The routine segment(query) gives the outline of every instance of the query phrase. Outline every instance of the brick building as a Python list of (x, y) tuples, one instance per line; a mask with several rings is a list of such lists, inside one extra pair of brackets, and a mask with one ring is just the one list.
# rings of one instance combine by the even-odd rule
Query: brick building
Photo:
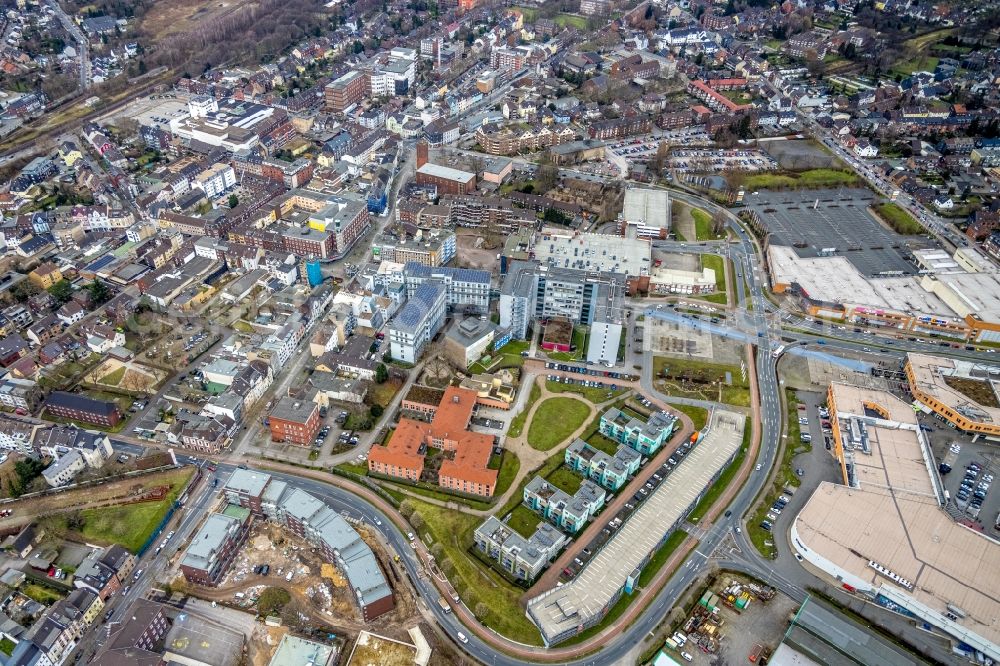
[(417, 170), (415, 180), (416, 184), (431, 184), (436, 186), (440, 194), (453, 194), (462, 195), (472, 193), (476, 186), (476, 174), (432, 163), (426, 163)]
[(285, 396), (273, 408), (269, 417), (269, 425), (271, 432), (271, 440), (277, 442), (288, 442), (305, 446), (309, 446), (315, 439), (320, 428), (319, 407), (314, 403)]
[(100, 400), (77, 394), (58, 391), (53, 391), (45, 402), (45, 408), (49, 413), (62, 418), (109, 427), (113, 427), (121, 421), (122, 414), (118, 406), (115, 402)]

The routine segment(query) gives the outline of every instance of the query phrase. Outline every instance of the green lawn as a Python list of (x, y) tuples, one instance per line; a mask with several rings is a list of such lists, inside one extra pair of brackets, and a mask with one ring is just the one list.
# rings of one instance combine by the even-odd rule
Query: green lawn
[(747, 421), (744, 428), (743, 443), (732, 462), (726, 467), (715, 482), (710, 486), (696, 506), (687, 517), (692, 524), (700, 521), (732, 482), (742, 465), (749, 447), (751, 432), (751, 423)]
[(45, 605), (49, 605), (65, 597), (65, 595), (50, 587), (34, 582), (28, 582), (20, 588), (22, 593), (31, 599), (37, 602)]
[(0, 639), (0, 652), (7, 655), (7, 656), (11, 656), (14, 649), (17, 645), (10, 639), (5, 637), (2, 639)]
[(494, 494), (495, 498), (504, 494), (516, 477), (520, 467), (520, 460), (515, 454), (509, 451), (504, 451)]
[(552, 397), (542, 402), (537, 409), (528, 430), (527, 438), (528, 444), (537, 450), (547, 451), (566, 441), (573, 432), (583, 425), (589, 414), (589, 408), (585, 403), (574, 398), (564, 397)]
[(554, 470), (546, 477), (546, 481), (570, 495), (574, 495), (579, 489), (583, 481), (583, 477), (564, 465)]
[(908, 76), (914, 72), (922, 71), (933, 72), (939, 62), (939, 58), (929, 55), (923, 54), (913, 58), (906, 58), (896, 62), (890, 71), (891, 75), (899, 74), (903, 76)]
[(708, 410), (704, 408), (691, 405), (671, 404), (670, 408), (686, 415), (691, 419), (695, 430), (702, 430), (705, 426), (707, 422)]
[(926, 229), (908, 212), (894, 203), (883, 203), (872, 207), (873, 211), (887, 224), (895, 231), (902, 235), (918, 235), (926, 233)]
[(127, 369), (124, 365), (114, 371), (100, 378), (100, 383), (111, 386), (118, 386), (123, 378)]
[(745, 177), (742, 184), (748, 190), (771, 189), (809, 189), (856, 185), (859, 181), (859, 177), (854, 173), (846, 170), (828, 169), (813, 169), (795, 173), (790, 172), (778, 174), (769, 173), (749, 175)]
[(712, 216), (704, 210), (695, 208), (691, 210), (691, 214), (694, 220), (697, 240), (714, 240), (720, 237), (712, 233)]
[(530, 342), (526, 340), (512, 340), (490, 356), (487, 363), (483, 363), (483, 359), (472, 364), (469, 368), (469, 372), (473, 374), (480, 374), (492, 370), (496, 370), (504, 368), (517, 367), (523, 366), (524, 358), (521, 354), (529, 350), (530, 346)]
[(541, 395), (541, 390), (537, 383), (532, 383), (528, 400), (523, 410), (516, 415), (512, 420), (508, 432), (508, 436), (512, 437), (516, 437), (520, 436), (523, 430), (527, 416), (533, 405), (537, 402)]
[(585, 17), (571, 14), (560, 14), (554, 18), (554, 22), (561, 27), (572, 27), (579, 31), (583, 31), (587, 29), (587, 20)]
[(473, 544), (473, 532), (482, 521), (481, 517), (461, 513), (416, 500), (409, 499), (425, 523), (417, 531), (427, 544), (441, 543), (445, 551), (444, 557), (455, 567), (450, 577), (464, 605), (473, 610), (481, 603), (489, 610), (482, 620), (485, 625), (510, 639), (538, 647), (542, 644), (537, 629), (527, 618), (518, 601), (523, 591), (507, 582), (497, 573), (482, 565), (467, 551)]
[(510, 518), (506, 521), (508, 525), (523, 537), (528, 538), (534, 533), (538, 525), (542, 520), (542, 516), (526, 506), (522, 504), (514, 509), (511, 513)]
[(658, 572), (677, 548), (680, 546), (688, 535), (683, 529), (679, 529), (671, 533), (664, 544), (656, 551), (648, 563), (641, 572), (638, 582), (640, 588), (646, 587), (655, 577)]
[(717, 304), (724, 305), (728, 304), (728, 298), (726, 292), (719, 292), (708, 295), (696, 297), (700, 300)]
[(572, 393), (580, 395), (594, 404), (598, 404), (617, 397), (625, 393), (629, 389), (611, 387), (607, 388), (588, 387), (578, 384), (565, 384), (561, 382), (546, 380), (546, 387), (548, 391), (555, 393)]
[(585, 441), (593, 448), (604, 452), (610, 455), (614, 455), (620, 446), (618, 443), (597, 432), (591, 435)]
[(713, 254), (701, 254), (702, 267), (715, 270), (716, 290), (724, 295), (726, 290), (725, 265), (725, 261), (722, 256)]
[(499, 511), (495, 512), (496, 516), (501, 519), (523, 502), (523, 492), (524, 488), (535, 475), (539, 476), (546, 477), (564, 463), (564, 453), (560, 450), (551, 455), (540, 465), (532, 470), (524, 476), (516, 491), (512, 493), (505, 504)]

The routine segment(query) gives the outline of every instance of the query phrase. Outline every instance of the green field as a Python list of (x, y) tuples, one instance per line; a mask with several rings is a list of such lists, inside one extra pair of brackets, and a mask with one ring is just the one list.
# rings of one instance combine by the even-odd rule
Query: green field
[(34, 582), (27, 582), (21, 587), (21, 592), (31, 599), (37, 602), (45, 605), (49, 605), (65, 597), (65, 595), (50, 587)]
[(920, 55), (913, 58), (906, 58), (896, 62), (890, 71), (891, 75), (899, 74), (903, 76), (908, 76), (914, 72), (922, 71), (933, 72), (939, 61), (938, 57), (926, 55)]
[(673, 404), (669, 404), (671, 409), (682, 413), (688, 416), (692, 421), (694, 429), (699, 431), (703, 429), (707, 422), (708, 411), (705, 408), (691, 405)]
[(576, 326), (573, 331), (572, 340), (573, 351), (567, 352), (547, 352), (547, 356), (553, 360), (563, 362), (574, 361), (582, 359), (586, 348), (587, 328), (583, 326)]
[(424, 525), (416, 531), (427, 544), (441, 543), (445, 552), (440, 564), (447, 569), (446, 559), (454, 568), (450, 578), (463, 602), (469, 609), (476, 609), (479, 604), (483, 604), (487, 610), (481, 621), (487, 626), (502, 635), (513, 640), (535, 646), (541, 645), (540, 635), (534, 625), (528, 620), (519, 604), (519, 598), (523, 591), (507, 582), (502, 576), (479, 563), (467, 550), (473, 546), (473, 532), (482, 521), (481, 517), (458, 512), (409, 498), (416, 511), (424, 519)]
[[(710, 363), (701, 361), (654, 356), (653, 379), (664, 384), (668, 394), (681, 397), (719, 401), (727, 404), (746, 407), (750, 404), (749, 383), (742, 378), (740, 366)], [(723, 384), (727, 370), (731, 374), (732, 384)], [(672, 377), (668, 379), (662, 376), (665, 369)]]
[(547, 451), (566, 441), (571, 434), (581, 426), (589, 415), (589, 409), (586, 404), (574, 398), (562, 397), (547, 398), (540, 404), (535, 413), (529, 428), (527, 436), (528, 444), (537, 450)]
[(522, 504), (514, 509), (506, 522), (509, 526), (526, 539), (531, 537), (538, 525), (542, 520), (541, 515)]
[(509, 451), (504, 451), (503, 457), (499, 471), (496, 487), (494, 493), (494, 497), (498, 497), (505, 493), (516, 477), (520, 467), (520, 460), (516, 455)]
[(908, 212), (894, 203), (883, 203), (872, 207), (873, 211), (887, 224), (895, 231), (902, 235), (918, 235), (926, 233), (926, 229)]
[(516, 437), (520, 436), (523, 430), (527, 416), (533, 405), (537, 402), (541, 395), (541, 389), (536, 383), (532, 383), (528, 400), (523, 410), (516, 415), (512, 420), (508, 432), (508, 436), (512, 437)]
[(625, 393), (628, 389), (620, 388), (605, 388), (589, 387), (578, 384), (566, 384), (551, 380), (546, 380), (546, 389), (551, 392), (556, 393), (572, 393), (580, 395), (592, 403), (598, 404), (607, 400), (615, 398)]
[(118, 386), (125, 375), (126, 369), (124, 365), (114, 371), (100, 378), (100, 383), (110, 386)]
[[(79, 515), (84, 525), (76, 531), (88, 541), (99, 543), (118, 543), (134, 553), (145, 543), (154, 529), (159, 525), (183, 490), (194, 472), (192, 468), (177, 470), (176, 478), (171, 482), (171, 489), (163, 500), (156, 502), (145, 502), (122, 506), (79, 510)], [(65, 515), (50, 517), (59, 521), (61, 528), (67, 529)]]
[(560, 14), (553, 19), (555, 23), (561, 27), (572, 27), (579, 31), (583, 31), (587, 29), (587, 20), (585, 17), (571, 14)]
[(716, 288), (718, 293), (726, 294), (725, 260), (722, 256), (714, 254), (701, 254), (702, 267), (714, 270), (715, 272)]
[(620, 446), (618, 443), (597, 432), (590, 435), (585, 441), (593, 448), (604, 452), (609, 455), (614, 455)]
[(773, 189), (809, 189), (857, 185), (860, 181), (857, 175), (852, 172), (833, 169), (821, 169), (808, 170), (797, 173), (790, 172), (778, 174), (758, 174), (746, 176), (741, 184), (748, 190)]

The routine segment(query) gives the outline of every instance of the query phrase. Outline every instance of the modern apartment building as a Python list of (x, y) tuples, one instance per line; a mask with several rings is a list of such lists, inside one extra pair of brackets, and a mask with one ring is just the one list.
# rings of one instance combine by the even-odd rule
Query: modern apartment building
[(655, 412), (644, 422), (639, 415), (632, 412), (626, 412), (616, 408), (612, 408), (601, 415), (600, 426), (599, 430), (601, 434), (621, 444), (628, 446), (645, 456), (652, 455), (668, 441), (677, 422), (676, 418), (664, 412)]
[(252, 519), (250, 509), (230, 504), (223, 512), (210, 515), (190, 543), (179, 567), (187, 580), (198, 585), (213, 586), (218, 584), (227, 571), (234, 558), (244, 544), (249, 533)]
[(638, 452), (627, 446), (620, 446), (613, 456), (597, 449), (580, 439), (576, 439), (565, 451), (564, 460), (567, 466), (611, 491), (615, 491), (622, 487), (627, 481), (639, 468), (642, 456)]
[(380, 261), (388, 261), (404, 264), (412, 262), (431, 267), (436, 267), (446, 264), (455, 257), (457, 246), (456, 235), (451, 231), (442, 230), (437, 233), (410, 239), (399, 239), (389, 236), (382, 236), (374, 240), (372, 250), (373, 260)]
[(488, 271), (461, 268), (439, 267), (432, 267), (413, 262), (404, 264), (403, 272), (408, 298), (412, 298), (421, 285), (430, 282), (437, 282), (445, 287), (446, 304), (448, 311), (472, 314), (488, 314), (490, 307), (490, 294), (491, 276)]
[(425, 347), (443, 326), (446, 312), (446, 287), (441, 281), (433, 280), (416, 286), (406, 303), (388, 324), (388, 335), (390, 342), (390, 352), (393, 359), (409, 363), (415, 363)]
[(532, 581), (547, 567), (569, 540), (567, 536), (546, 522), (540, 522), (531, 537), (526, 539), (495, 517), (491, 516), (474, 531), (474, 538), (477, 549), (496, 562), (502, 568), (521, 580)]
[(606, 495), (605, 489), (588, 480), (584, 480), (578, 490), (572, 496), (560, 489), (554, 486), (541, 476), (535, 476), (523, 489), (523, 503), (558, 527), (572, 534), (577, 532), (604, 506)]

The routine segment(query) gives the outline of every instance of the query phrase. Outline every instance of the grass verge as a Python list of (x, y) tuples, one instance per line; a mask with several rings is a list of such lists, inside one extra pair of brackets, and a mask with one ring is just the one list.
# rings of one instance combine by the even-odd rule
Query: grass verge
[(709, 411), (705, 408), (691, 405), (675, 404), (669, 404), (670, 408), (675, 411), (680, 412), (686, 415), (691, 419), (695, 430), (701, 430), (706, 426)]
[(888, 202), (872, 206), (872, 211), (882, 220), (895, 231), (902, 235), (918, 235), (926, 233), (926, 229), (908, 212), (894, 203)]
[(409, 499), (424, 523), (417, 531), (427, 544), (440, 543), (444, 549), (441, 565), (447, 568), (446, 559), (453, 568), (450, 578), (463, 602), (469, 609), (477, 609), (481, 603), (487, 610), (479, 619), (486, 625), (507, 638), (533, 646), (541, 645), (540, 635), (532, 623), (528, 620), (518, 602), (523, 591), (507, 582), (497, 573), (480, 565), (468, 551), (473, 545), (473, 532), (483, 519), (478, 517), (449, 510), (417, 500)]
[(617, 397), (625, 393), (629, 389), (610, 387), (600, 388), (583, 386), (579, 384), (566, 384), (559, 382), (550, 380), (546, 380), (546, 389), (551, 392), (556, 393), (573, 393), (581, 396), (592, 403), (597, 404)]
[(638, 581), (639, 588), (647, 587), (662, 567), (673, 553), (688, 536), (686, 532), (682, 529), (678, 529), (671, 533), (664, 544), (656, 551), (648, 563), (641, 572)]

